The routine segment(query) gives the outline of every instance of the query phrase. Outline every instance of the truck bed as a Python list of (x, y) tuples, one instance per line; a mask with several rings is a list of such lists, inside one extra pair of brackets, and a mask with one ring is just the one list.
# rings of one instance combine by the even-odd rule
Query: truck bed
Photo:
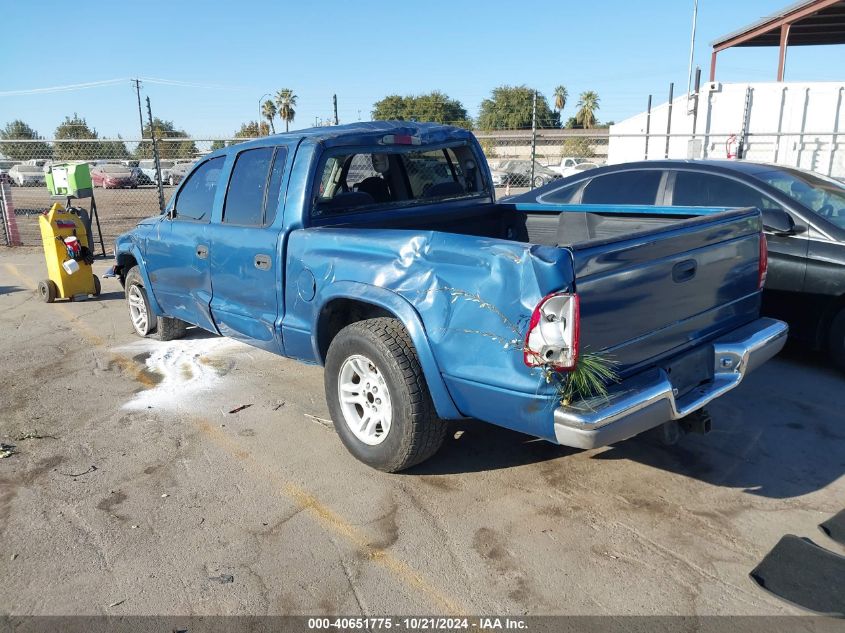
[(755, 319), (759, 311), (758, 264), (760, 248), (760, 214), (754, 209), (738, 210), (640, 207), (588, 208), (579, 205), (511, 204), (506, 202), (493, 205), (436, 205), (404, 215), (400, 212), (361, 214), (343, 217), (343, 222), (332, 222), (333, 227), (392, 229), (412, 232), (431, 231), (524, 243), (537, 254), (545, 248), (564, 248), (571, 253), (575, 288), (581, 298), (582, 350), (606, 352), (614, 357), (624, 375), (691, 348), (697, 344)]

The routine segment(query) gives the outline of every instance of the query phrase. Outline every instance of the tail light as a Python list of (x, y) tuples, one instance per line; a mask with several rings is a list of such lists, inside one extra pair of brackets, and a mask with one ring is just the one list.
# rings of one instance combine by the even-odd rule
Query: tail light
[(553, 293), (543, 298), (533, 311), (526, 336), (524, 348), (524, 362), (528, 367), (549, 366), (558, 371), (570, 371), (574, 369), (578, 358), (579, 342), (579, 324), (580, 318), (579, 299), (576, 293)]
[(761, 232), (760, 237), (760, 249), (758, 267), (758, 289), (762, 290), (764, 286), (767, 277), (768, 263), (768, 255), (767, 240), (765, 234)]

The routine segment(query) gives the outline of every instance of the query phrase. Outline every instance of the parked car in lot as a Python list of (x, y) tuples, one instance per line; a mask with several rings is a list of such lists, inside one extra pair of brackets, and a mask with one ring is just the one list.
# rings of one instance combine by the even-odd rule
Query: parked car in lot
[(584, 171), (597, 168), (598, 164), (585, 158), (566, 157), (562, 157), (559, 163), (554, 165), (547, 165), (548, 169), (564, 177), (570, 176), (578, 173)]
[(104, 189), (113, 188), (137, 188), (137, 181), (134, 176), (132, 168), (126, 166), (121, 164), (114, 164), (110, 163), (98, 165), (91, 170), (91, 180), (94, 187), (100, 186)]
[(17, 162), (9, 160), (0, 160), (0, 184), (12, 184), (12, 179), (9, 174), (9, 170), (17, 164)]
[(37, 186), (44, 185), (46, 181), (45, 176), (41, 168), (35, 165), (17, 164), (9, 169), (8, 174), (13, 184), (20, 186)]
[(537, 187), (545, 185), (562, 177), (553, 171), (535, 161), (534, 166), (533, 181), (532, 178), (532, 161), (528, 160), (505, 160), (497, 165), (496, 171), (503, 172), (504, 176), (501, 186), (524, 187), (528, 187), (532, 186)]
[[(688, 421), (710, 401), (737, 386), (747, 374), (780, 350), (788, 332), (783, 322), (759, 317), (760, 297), (766, 273), (766, 252), (759, 209), (666, 209), (653, 206), (604, 208), (599, 213), (550, 202), (497, 202), (482, 150), (471, 131), (437, 124), (369, 122), (270, 136), (219, 150), (198, 161), (172, 196), (164, 212), (117, 238), (113, 272), (124, 284), (130, 321), (138, 334), (166, 340), (182, 336), (188, 323), (277, 354), (325, 366), (326, 399), (339, 437), (354, 456), (379, 470), (398, 471), (425, 460), (441, 446), (449, 419), (475, 418), (565, 445), (588, 448), (610, 444), (662, 425)], [(614, 367), (615, 380), (604, 383), (608, 393), (563, 394), (571, 376), (585, 376), (584, 358)], [(593, 228), (568, 237), (572, 225)]]
[[(156, 169), (155, 160), (149, 159), (139, 161), (139, 167), (143, 174), (149, 179), (150, 183), (154, 184), (158, 182)], [(160, 160), (160, 166), (163, 184), (164, 183), (169, 181), (169, 173), (174, 164), (174, 161), (168, 160)]]
[(167, 180), (169, 185), (174, 186), (181, 182), (194, 163), (192, 162), (175, 163), (172, 168), (170, 168)]
[(836, 180), (794, 168), (748, 161), (681, 160), (677, 161), (644, 161), (601, 168), (579, 176), (569, 178), (521, 196), (516, 200), (591, 205), (634, 205), (649, 204), (697, 207), (755, 207), (762, 210), (764, 220), (777, 214), (786, 220), (782, 225), (773, 220), (767, 233), (769, 268), (763, 299), (763, 313), (789, 322), (791, 336), (816, 349), (827, 350), (836, 364), (845, 369), (845, 185)]

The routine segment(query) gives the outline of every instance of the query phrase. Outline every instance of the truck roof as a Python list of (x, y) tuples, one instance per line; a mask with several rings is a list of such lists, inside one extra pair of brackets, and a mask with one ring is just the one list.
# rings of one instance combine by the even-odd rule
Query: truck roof
[[(472, 139), (472, 133), (465, 129), (437, 123), (406, 121), (372, 121), (353, 123), (335, 126), (324, 126), (271, 135), (235, 145), (237, 152), (245, 148), (273, 145), (292, 145), (304, 139), (322, 143), (327, 146), (337, 146), (370, 145), (376, 143), (385, 136), (407, 136), (418, 138), (421, 145), (428, 145), (453, 141), (464, 141)], [(210, 155), (225, 154), (231, 147), (218, 150)]]

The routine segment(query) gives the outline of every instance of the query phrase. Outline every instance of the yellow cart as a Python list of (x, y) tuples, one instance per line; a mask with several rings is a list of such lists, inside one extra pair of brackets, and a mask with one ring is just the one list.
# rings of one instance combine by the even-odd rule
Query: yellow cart
[(93, 255), (88, 248), (89, 241), (85, 224), (77, 214), (67, 210), (56, 202), (49, 210), (40, 216), (39, 222), (49, 278), (38, 282), (38, 293), (46, 303), (52, 303), (56, 298), (83, 299), (90, 295), (99, 296), (101, 288), (100, 282), (92, 270)]

